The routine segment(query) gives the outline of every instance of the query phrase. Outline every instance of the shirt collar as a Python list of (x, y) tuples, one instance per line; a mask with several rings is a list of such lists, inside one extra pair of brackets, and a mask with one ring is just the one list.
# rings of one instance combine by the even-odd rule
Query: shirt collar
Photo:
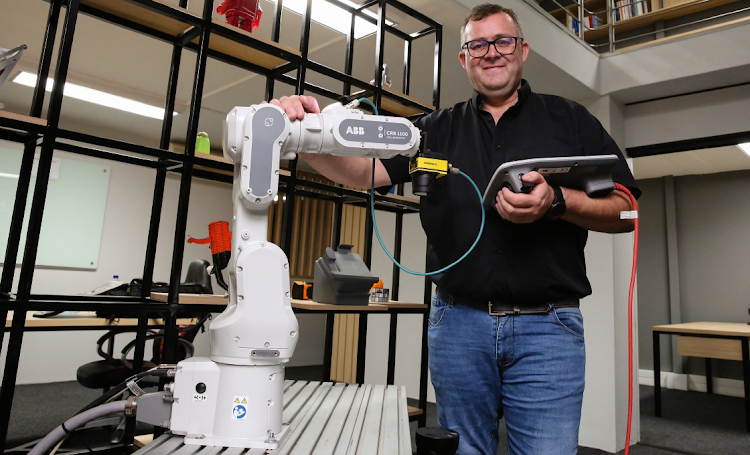
[[(522, 79), (520, 88), (517, 90), (519, 102), (514, 106), (519, 106), (527, 100), (531, 92), (530, 84), (524, 79)], [(472, 104), (473, 108), (477, 111), (481, 110), (481, 108), (483, 101), (483, 96), (478, 91), (474, 90), (472, 97)]]

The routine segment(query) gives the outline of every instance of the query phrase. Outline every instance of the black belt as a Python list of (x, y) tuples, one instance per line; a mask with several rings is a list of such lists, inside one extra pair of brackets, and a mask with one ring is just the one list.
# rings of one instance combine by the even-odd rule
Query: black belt
[(490, 315), (497, 316), (528, 314), (547, 314), (550, 310), (550, 303), (554, 308), (577, 307), (581, 306), (578, 298), (563, 299), (555, 302), (529, 303), (510, 302), (502, 299), (490, 299), (486, 300), (480, 299), (462, 298), (451, 295), (437, 288), (435, 293), (443, 297), (452, 297), (454, 302), (480, 309), (487, 309)]

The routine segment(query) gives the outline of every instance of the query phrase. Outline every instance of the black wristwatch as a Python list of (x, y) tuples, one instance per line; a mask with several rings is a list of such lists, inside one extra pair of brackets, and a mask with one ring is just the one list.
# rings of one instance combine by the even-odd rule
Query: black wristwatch
[(566, 203), (564, 199), (563, 193), (560, 187), (556, 185), (551, 185), (554, 192), (554, 198), (551, 204), (547, 213), (546, 212), (546, 217), (553, 220), (558, 219), (563, 216), (566, 210)]

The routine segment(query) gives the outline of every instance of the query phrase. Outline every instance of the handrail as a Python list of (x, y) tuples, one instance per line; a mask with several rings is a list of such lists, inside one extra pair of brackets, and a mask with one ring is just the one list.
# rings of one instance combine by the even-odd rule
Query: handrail
[(728, 12), (705, 18), (700, 19), (690, 22), (674, 26), (661, 29), (657, 31), (642, 34), (614, 41), (616, 43), (623, 42), (662, 32), (673, 30), (700, 23), (709, 21), (720, 18), (725, 17), (731, 16), (743, 12), (750, 11), (750, 7), (747, 7)]
[[(750, 8), (739, 4), (732, 11), (708, 14), (704, 17), (668, 27), (658, 26), (652, 30), (619, 39), (616, 35), (625, 31), (641, 32), (637, 30), (662, 21), (672, 20), (690, 14), (700, 13), (721, 6), (736, 2), (736, 0), (695, 0), (663, 8), (661, 0), (625, 0), (616, 6), (615, 0), (589, 1), (589, 8), (584, 0), (573, 0), (568, 3), (563, 0), (550, 0), (550, 6), (545, 8), (548, 14), (563, 24), (582, 41), (587, 41), (589, 46), (601, 52), (613, 52), (619, 48), (630, 46), (642, 42), (644, 38), (653, 36), (655, 40), (662, 38), (664, 33), (728, 17), (747, 12)], [(643, 12), (624, 19), (617, 20), (617, 13), (636, 10), (638, 4), (644, 5)], [(605, 23), (598, 26), (589, 25), (588, 17), (597, 17)], [(604, 4), (606, 9), (594, 11), (595, 7)], [(604, 42), (590, 42), (600, 40), (604, 38)]]

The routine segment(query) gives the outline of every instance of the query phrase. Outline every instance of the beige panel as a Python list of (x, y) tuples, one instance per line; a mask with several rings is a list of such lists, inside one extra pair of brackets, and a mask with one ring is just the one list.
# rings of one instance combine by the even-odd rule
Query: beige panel
[(352, 383), (356, 382), (358, 336), (359, 328), (359, 316), (355, 314), (338, 314), (334, 316), (334, 335), (331, 362), (331, 380), (339, 382)]
[(678, 353), (683, 356), (687, 356), (709, 358), (742, 361), (741, 340), (736, 340), (698, 337), (678, 336)]

